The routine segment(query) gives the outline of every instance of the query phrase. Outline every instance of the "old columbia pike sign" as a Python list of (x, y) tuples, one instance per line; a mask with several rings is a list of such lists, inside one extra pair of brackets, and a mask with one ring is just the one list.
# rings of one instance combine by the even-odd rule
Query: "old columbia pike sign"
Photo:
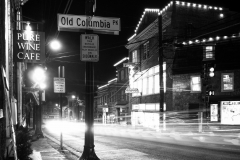
[(107, 31), (109, 32), (120, 31), (120, 19), (118, 18), (113, 18), (97, 17), (95, 16), (90, 19), (86, 18), (88, 17), (84, 15), (74, 15), (58, 14), (58, 30), (61, 31), (74, 31), (87, 30), (85, 29), (92, 30)]

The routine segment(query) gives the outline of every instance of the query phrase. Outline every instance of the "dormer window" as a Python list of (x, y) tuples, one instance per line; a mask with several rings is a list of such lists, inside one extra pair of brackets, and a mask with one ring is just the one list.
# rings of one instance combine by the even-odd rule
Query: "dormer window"
[(203, 61), (215, 60), (215, 46), (211, 45), (207, 46), (204, 46), (203, 49)]

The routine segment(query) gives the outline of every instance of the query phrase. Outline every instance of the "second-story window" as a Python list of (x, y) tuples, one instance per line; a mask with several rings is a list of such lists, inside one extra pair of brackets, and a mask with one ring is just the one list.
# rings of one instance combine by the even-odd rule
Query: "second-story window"
[(144, 44), (143, 46), (144, 50), (143, 55), (143, 59), (145, 59), (149, 58), (149, 41), (145, 43)]
[(212, 46), (204, 46), (203, 55), (203, 60), (206, 61), (211, 60), (215, 60), (215, 46), (211, 45)]
[(134, 50), (132, 53), (132, 61), (133, 63), (138, 62), (137, 50)]

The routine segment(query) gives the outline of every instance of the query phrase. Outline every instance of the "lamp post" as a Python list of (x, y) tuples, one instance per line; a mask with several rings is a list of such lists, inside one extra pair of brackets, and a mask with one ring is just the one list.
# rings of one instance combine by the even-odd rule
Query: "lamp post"
[(36, 121), (35, 136), (42, 138), (45, 136), (43, 136), (42, 127), (42, 95), (44, 88), (45, 90), (46, 85), (44, 83), (46, 77), (45, 76), (45, 71), (42, 67), (39, 67), (35, 68), (35, 69), (33, 73), (33, 81), (35, 82), (36, 86), (39, 90), (39, 105), (36, 109)]

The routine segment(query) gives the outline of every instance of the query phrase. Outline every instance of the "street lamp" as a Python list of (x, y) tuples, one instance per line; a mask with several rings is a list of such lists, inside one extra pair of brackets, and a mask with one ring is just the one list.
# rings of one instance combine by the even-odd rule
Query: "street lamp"
[(39, 89), (39, 107), (37, 107), (36, 112), (37, 113), (36, 122), (35, 134), (37, 137), (41, 137), (41, 138), (45, 136), (43, 136), (42, 127), (42, 95), (43, 91), (46, 87), (46, 84), (44, 82), (46, 78), (45, 73), (45, 69), (42, 68), (42, 67), (38, 67), (34, 69), (33, 75), (32, 77), (34, 82), (35, 82), (35, 86)]

